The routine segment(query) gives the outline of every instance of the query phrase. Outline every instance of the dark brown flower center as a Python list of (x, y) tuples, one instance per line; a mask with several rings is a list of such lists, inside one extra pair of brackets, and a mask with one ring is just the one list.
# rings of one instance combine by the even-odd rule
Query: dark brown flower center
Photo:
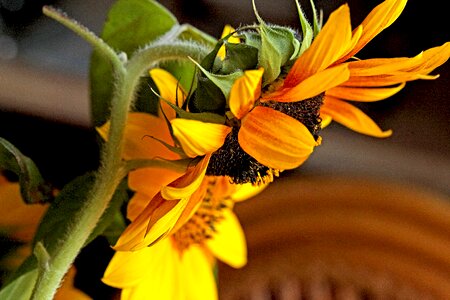
[[(213, 153), (206, 172), (207, 175), (220, 176), (229, 176), (233, 183), (238, 184), (251, 183), (255, 185), (272, 181), (274, 176), (278, 176), (279, 170), (275, 170), (263, 165), (244, 151), (239, 145), (238, 138), (239, 127), (235, 126), (225, 140), (223, 146)], [(294, 118), (307, 127), (316, 140), (319, 138), (319, 132), (321, 127), (320, 108), (323, 103), (324, 94), (323, 94), (304, 100), (296, 102), (288, 102), (284, 103), (280, 102), (272, 101), (261, 103), (259, 105), (272, 108)]]

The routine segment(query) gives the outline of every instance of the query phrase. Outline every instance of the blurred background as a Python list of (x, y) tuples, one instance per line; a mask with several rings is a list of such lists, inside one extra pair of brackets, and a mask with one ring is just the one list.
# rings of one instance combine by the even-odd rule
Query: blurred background
[[(0, 0), (0, 135), (10, 141), (37, 163), (45, 177), (59, 187), (75, 176), (95, 168), (98, 159), (96, 137), (90, 118), (88, 75), (91, 48), (86, 42), (56, 22), (42, 16), (41, 5), (49, 4), (60, 8), (99, 35), (108, 9), (114, 1), (28, 0)], [(393, 136), (382, 140), (359, 135), (334, 123), (322, 133), (323, 143), (303, 166), (297, 170), (284, 173), (290, 189), (282, 203), (297, 203), (297, 198), (326, 199), (337, 197), (348, 199), (360, 194), (362, 203), (372, 197), (394, 202), (401, 198), (398, 193), (414, 198), (448, 201), (450, 194), (450, 107), (449, 103), (450, 67), (449, 62), (432, 73), (441, 75), (438, 80), (410, 82), (399, 94), (381, 102), (358, 105), (384, 129), (393, 129)], [(415, 56), (423, 50), (440, 45), (450, 40), (447, 10), (444, 2), (436, 0), (410, 0), (399, 19), (370, 43), (357, 56), (361, 58)], [(255, 22), (250, 0), (160, 0), (177, 17), (180, 23), (189, 23), (218, 38), (225, 24), (236, 26)], [(294, 0), (255, 0), (258, 12), (268, 22), (300, 28)], [(315, 7), (323, 9), (325, 21), (331, 12), (345, 2), (349, 3), (353, 26), (357, 26), (380, 1), (372, 0), (318, 0)], [(286, 190), (285, 183), (272, 185), (261, 201)], [(242, 209), (243, 223), (252, 224), (251, 208), (245, 209), (245, 203)], [(450, 227), (445, 222), (439, 225), (438, 236), (448, 236)], [(258, 231), (249, 231), (249, 241), (258, 241)], [(309, 0), (301, 2), (311, 20)], [(321, 194), (311, 187), (318, 185), (330, 193)], [(447, 239), (442, 249), (449, 256)], [(263, 293), (253, 299), (275, 299), (265, 297)], [(426, 212), (427, 208), (419, 205), (418, 209)], [(445, 274), (450, 275), (450, 271), (442, 267)], [(407, 218), (414, 219), (418, 215), (412, 214)]]

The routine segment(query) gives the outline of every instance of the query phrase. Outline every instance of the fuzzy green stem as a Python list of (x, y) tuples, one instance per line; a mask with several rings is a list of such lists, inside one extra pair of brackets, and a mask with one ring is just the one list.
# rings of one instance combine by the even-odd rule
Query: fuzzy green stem
[[(48, 262), (48, 268), (40, 271), (32, 296), (32, 300), (52, 300), (64, 276), (100, 219), (107, 207), (118, 185), (126, 174), (128, 170), (121, 159), (124, 140), (123, 138), (128, 112), (133, 103), (140, 78), (149, 67), (163, 61), (185, 59), (189, 56), (200, 59), (207, 54), (208, 49), (191, 42), (179, 42), (167, 41), (153, 44), (135, 55), (124, 68), (120, 59), (111, 57), (116, 73), (115, 92), (112, 100), (110, 129), (108, 138), (101, 156), (101, 162), (92, 191), (89, 193), (90, 198), (86, 200), (85, 206), (77, 217), (75, 223), (68, 227), (65, 235), (61, 237), (58, 247)], [(77, 26), (69, 27), (78, 33)]]

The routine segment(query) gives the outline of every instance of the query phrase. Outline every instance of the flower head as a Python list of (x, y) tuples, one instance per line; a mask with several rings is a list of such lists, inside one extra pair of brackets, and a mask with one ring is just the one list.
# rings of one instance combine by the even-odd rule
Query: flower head
[[(359, 26), (351, 30), (349, 5), (343, 5), (331, 14), (324, 27), (314, 12), (314, 30), (307, 22), (300, 7), (299, 12), (303, 32), (298, 33), (288, 28), (266, 24), (254, 9), (260, 24), (240, 28), (233, 32), (229, 27), (212, 52), (200, 62), (194, 62), (199, 70), (189, 91), (185, 91), (171, 74), (159, 68), (150, 70), (150, 75), (157, 87), (161, 101), (159, 116), (131, 112), (125, 135), (124, 159), (153, 159), (157, 157), (165, 160), (190, 159), (190, 164), (183, 170), (159, 168), (140, 168), (129, 173), (129, 187), (136, 192), (128, 205), (127, 216), (131, 223), (122, 234), (114, 248), (118, 251), (105, 274), (104, 282), (123, 289), (122, 297), (126, 299), (137, 297), (151, 291), (162, 297), (188, 297), (210, 299), (216, 297), (211, 270), (211, 258), (215, 257), (237, 267), (245, 264), (245, 243), (239, 224), (232, 213), (237, 191), (256, 194), (284, 170), (296, 168), (306, 160), (321, 141), (319, 131), (332, 119), (358, 132), (378, 137), (389, 136), (391, 132), (382, 130), (363, 112), (343, 100), (358, 101), (376, 101), (387, 98), (401, 90), (407, 81), (419, 79), (435, 79), (428, 74), (446, 61), (450, 54), (450, 43), (431, 49), (411, 58), (375, 59), (360, 60), (354, 56), (375, 36), (395, 21), (405, 6), (407, 0), (386, 0), (376, 7)], [(202, 269), (201, 279), (207, 288), (205, 293), (198, 292), (189, 281), (194, 262)], [(178, 287), (176, 296), (172, 288), (163, 288), (167, 283)], [(98, 131), (105, 136), (107, 124)]]

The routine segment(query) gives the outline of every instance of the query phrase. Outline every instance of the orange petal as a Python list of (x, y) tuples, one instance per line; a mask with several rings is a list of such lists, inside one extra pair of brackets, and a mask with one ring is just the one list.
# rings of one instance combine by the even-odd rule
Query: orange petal
[(225, 125), (204, 122), (196, 120), (178, 118), (172, 120), (171, 123), (174, 135), (180, 143), (185, 153), (190, 157), (202, 156), (208, 153), (212, 153), (222, 146), (226, 137), (231, 130), (231, 128)]
[(361, 77), (357, 76), (352, 77), (341, 86), (356, 87), (382, 87), (394, 85), (409, 81), (418, 80), (418, 79), (429, 80), (435, 79), (439, 77), (438, 75), (434, 76), (428, 75), (423, 75), (405, 72), (396, 72), (395, 74), (391, 75), (362, 76)]
[(336, 87), (327, 91), (326, 94), (327, 95), (337, 98), (349, 100), (362, 102), (366, 102), (377, 101), (385, 99), (399, 92), (405, 85), (405, 82), (395, 87), (379, 88), (364, 88), (348, 87), (342, 86)]
[(261, 83), (264, 70), (265, 69), (261, 68), (257, 70), (248, 70), (244, 72), (244, 75), (236, 80), (231, 88), (229, 102), (230, 109), (233, 114), (236, 118), (240, 119), (252, 109), (256, 100), (260, 97), (261, 91)]
[[(162, 69), (156, 68), (150, 70), (149, 73), (156, 85), (159, 91), (161, 98), (174, 104), (178, 104), (181, 108), (181, 106), (184, 102), (186, 97), (185, 93), (181, 87), (178, 80), (170, 73)], [(164, 101), (161, 101), (161, 106), (164, 113), (169, 120), (175, 118), (176, 114), (174, 110)]]
[(129, 225), (121, 235), (113, 248), (117, 251), (134, 251), (142, 249), (164, 238), (168, 235), (175, 225), (188, 203), (189, 198), (179, 200), (169, 201), (162, 198), (160, 194), (157, 194), (150, 202), (140, 215)]
[(14, 183), (4, 180), (3, 176), (0, 175), (0, 180), (3, 180), (0, 184), (0, 199), (1, 203), (0, 208), (0, 231), (8, 234), (8, 236), (25, 242), (31, 241), (41, 219), (48, 207), (48, 205), (42, 205), (38, 204), (32, 205), (27, 205), (22, 199), (20, 192), (20, 187), (18, 183)]
[(285, 88), (296, 86), (302, 81), (316, 73), (325, 69), (332, 64), (348, 50), (349, 45), (353, 45), (351, 29), (349, 8), (346, 3), (331, 14), (327, 22), (308, 49), (299, 57), (286, 77), (284, 84)]
[(160, 168), (142, 168), (129, 173), (129, 177), (128, 182), (130, 188), (134, 191), (146, 194), (150, 199), (160, 191), (163, 186), (167, 186), (172, 182), (179, 177), (183, 175), (183, 173), (177, 172), (172, 170)]
[(377, 35), (386, 28), (390, 26), (399, 16), (403, 10), (406, 4), (407, 0), (386, 0), (373, 9), (369, 14), (364, 20), (361, 25), (363, 29), (362, 34), (357, 43), (352, 50), (343, 57), (340, 61), (344, 61), (351, 57), (358, 52), (369, 42)]
[(360, 110), (354, 106), (338, 99), (328, 96), (327, 96), (321, 109), (321, 111), (323, 114), (331, 116), (333, 120), (345, 126), (354, 131), (364, 134), (376, 137), (387, 137), (393, 134), (391, 130), (386, 131), (382, 131), (375, 122)]
[(294, 102), (304, 100), (318, 95), (347, 81), (350, 75), (347, 64), (343, 64), (319, 72), (306, 79), (296, 86), (291, 88), (287, 88), (265, 95), (262, 99), (262, 101), (274, 100), (280, 102)]
[(426, 50), (423, 54), (423, 59), (424, 63), (416, 69), (411, 70), (409, 71), (420, 72), (420, 74), (428, 74), (438, 67), (445, 63), (449, 59), (450, 53), (450, 42), (448, 42), (443, 45)]
[(258, 106), (253, 109), (242, 121), (242, 125), (239, 131), (238, 138), (239, 143), (243, 150), (253, 157), (262, 164), (271, 168), (283, 170), (286, 169), (292, 169), (300, 165), (312, 152), (316, 142), (311, 134), (303, 124), (291, 117), (270, 108)]

